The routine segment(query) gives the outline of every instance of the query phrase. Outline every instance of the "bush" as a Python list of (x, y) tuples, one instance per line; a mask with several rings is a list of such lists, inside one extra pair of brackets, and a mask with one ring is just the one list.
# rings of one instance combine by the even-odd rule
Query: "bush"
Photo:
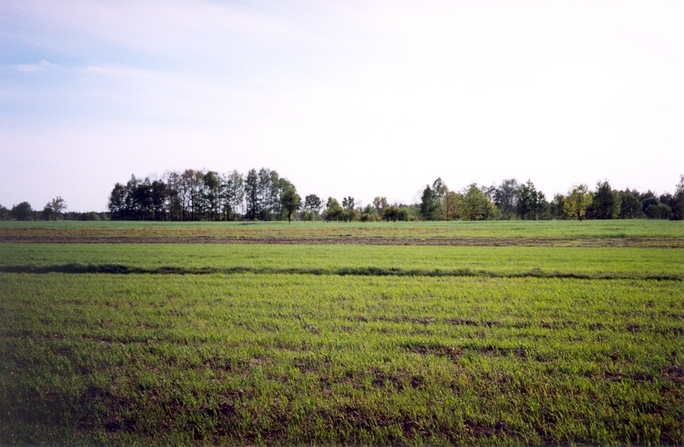
[(101, 219), (100, 218), (96, 212), (93, 211), (85, 213), (81, 213), (78, 217), (78, 221), (98, 221)]
[(382, 215), (382, 219), (386, 221), (394, 221), (392, 222), (401, 221), (408, 221), (408, 214), (407, 210), (394, 205), (387, 207), (383, 210)]

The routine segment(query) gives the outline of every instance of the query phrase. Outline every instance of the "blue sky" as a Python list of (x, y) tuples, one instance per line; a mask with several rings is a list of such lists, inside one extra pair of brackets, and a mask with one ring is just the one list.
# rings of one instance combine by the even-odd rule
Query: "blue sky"
[(323, 2), (117, 1), (0, 1), (0, 204), (8, 207), (25, 200), (38, 209), (59, 194), (73, 211), (104, 210), (114, 183), (126, 181), (133, 173), (140, 177), (189, 168), (224, 172), (269, 166), (292, 181), (303, 195), (345, 197), (350, 195), (367, 204), (377, 195), (405, 203), (417, 200), (424, 185), (440, 176), (455, 191), (473, 182), (489, 185), (507, 178), (530, 179), (549, 197), (574, 185), (608, 179), (614, 187), (672, 191), (684, 169), (684, 5), (678, 1), (484, 1), (329, 1)]

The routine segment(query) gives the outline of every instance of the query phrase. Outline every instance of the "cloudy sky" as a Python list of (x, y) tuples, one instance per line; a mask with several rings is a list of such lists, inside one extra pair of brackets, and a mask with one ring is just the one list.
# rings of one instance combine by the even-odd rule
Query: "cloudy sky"
[(108, 1), (0, 0), (0, 204), (8, 207), (25, 200), (39, 210), (54, 196), (63, 196), (72, 211), (104, 210), (115, 182), (189, 168), (224, 172), (269, 166), (294, 183), (302, 196), (314, 193), (324, 198), (350, 196), (368, 204), (375, 195), (405, 203), (417, 200), (424, 185), (440, 177), (455, 191), (473, 182), (489, 185), (507, 178), (530, 179), (549, 197), (576, 184), (608, 179), (614, 187), (672, 191), (684, 169), (684, 2), (680, 1), (334, 1)]

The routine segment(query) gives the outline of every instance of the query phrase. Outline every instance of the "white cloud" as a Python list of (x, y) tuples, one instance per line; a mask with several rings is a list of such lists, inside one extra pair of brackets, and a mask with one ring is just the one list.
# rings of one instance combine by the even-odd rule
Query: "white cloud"
[(46, 69), (55, 68), (58, 66), (47, 61), (43, 60), (36, 64), (20, 64), (14, 66), (17, 71), (24, 73), (32, 73), (42, 71)]

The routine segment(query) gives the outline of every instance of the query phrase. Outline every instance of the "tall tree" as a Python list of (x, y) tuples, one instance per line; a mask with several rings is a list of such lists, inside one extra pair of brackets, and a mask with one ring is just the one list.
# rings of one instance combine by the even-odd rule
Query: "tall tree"
[(680, 175), (680, 180), (676, 187), (675, 192), (673, 197), (672, 214), (672, 220), (684, 220), (684, 175)]
[(548, 215), (548, 208), (549, 206), (544, 194), (540, 191), (538, 191), (532, 182), (528, 179), (527, 183), (519, 185), (518, 192), (517, 207), (517, 213), (520, 218), (526, 220), (538, 220), (543, 218)]
[(618, 193), (613, 191), (608, 181), (606, 181), (597, 183), (596, 190), (592, 196), (592, 203), (587, 212), (587, 217), (595, 219), (611, 219), (619, 217), (620, 209), (620, 198)]
[(375, 210), (378, 215), (382, 215), (383, 210), (388, 206), (389, 206), (386, 197), (382, 197), (378, 196), (373, 199), (373, 206)]
[(494, 191), (494, 202), (497, 207), (500, 210), (502, 219), (511, 219), (516, 214), (518, 203), (518, 198), (520, 185), (518, 183), (516, 179), (505, 179)]
[(245, 180), (246, 211), (246, 218), (252, 220), (259, 217), (261, 210), (261, 198), (259, 192), (259, 177), (255, 169), (251, 169), (248, 174)]
[(244, 199), (244, 180), (242, 174), (235, 170), (224, 177), (223, 181), (224, 185), (222, 189), (223, 193), (223, 208), (226, 216), (226, 220), (235, 220), (242, 204)]
[(207, 171), (202, 178), (202, 195), (204, 202), (206, 205), (206, 211), (208, 220), (217, 220), (220, 215), (220, 204), (219, 200), (220, 196), (220, 183), (218, 174), (213, 171)]
[(116, 183), (110, 195), (108, 203), (108, 207), (110, 214), (111, 218), (115, 220), (121, 220), (126, 218), (126, 198), (127, 192), (125, 186), (119, 183)]
[(442, 220), (446, 219), (446, 214), (444, 204), (444, 200), (448, 191), (447, 187), (440, 177), (433, 182), (432, 186), (428, 185), (424, 190), (421, 199), (420, 213), (425, 220)]
[(344, 219), (347, 221), (352, 221), (357, 220), (357, 214), (355, 210), (355, 200), (352, 196), (347, 196), (349, 197), (343, 198), (342, 207), (344, 210)]
[(154, 180), (151, 184), (151, 194), (152, 204), (153, 220), (166, 220), (166, 212), (168, 208), (168, 189), (163, 180)]
[(460, 217), (459, 212), (459, 205), (462, 199), (461, 195), (453, 191), (448, 191), (445, 197), (444, 203), (445, 209), (445, 216), (447, 221), (457, 219)]

